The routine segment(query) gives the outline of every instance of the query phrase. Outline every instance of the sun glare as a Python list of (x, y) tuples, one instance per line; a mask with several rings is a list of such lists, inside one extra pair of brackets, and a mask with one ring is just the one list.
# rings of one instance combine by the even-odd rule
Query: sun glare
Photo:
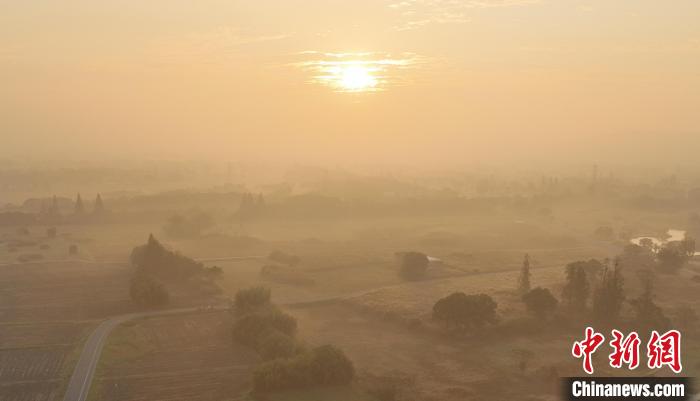
[(320, 84), (327, 86), (340, 93), (354, 93), (381, 92), (386, 90), (390, 87), (399, 85), (405, 82), (405, 71), (416, 66), (421, 61), (416, 55), (405, 53), (402, 58), (394, 58), (387, 54), (363, 53), (321, 53), (311, 51), (303, 52), (303, 56), (316, 58), (293, 64), (311, 73), (309, 83)]
[(376, 87), (377, 85), (377, 79), (372, 75), (372, 71), (367, 67), (359, 65), (351, 66), (341, 67), (338, 76), (337, 83), (339, 87), (347, 91), (366, 91)]

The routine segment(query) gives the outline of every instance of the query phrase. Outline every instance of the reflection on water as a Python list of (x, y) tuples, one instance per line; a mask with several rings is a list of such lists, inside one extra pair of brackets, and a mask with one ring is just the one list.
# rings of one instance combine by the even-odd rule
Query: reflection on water
[[(686, 234), (686, 230), (670, 229), (667, 232), (668, 237), (665, 239), (661, 239), (657, 237), (647, 236), (642, 236), (633, 238), (629, 241), (636, 245), (641, 245), (641, 241), (645, 239), (649, 239), (655, 247), (660, 247), (670, 242), (683, 240)], [(700, 256), (700, 251), (695, 252), (695, 256)]]

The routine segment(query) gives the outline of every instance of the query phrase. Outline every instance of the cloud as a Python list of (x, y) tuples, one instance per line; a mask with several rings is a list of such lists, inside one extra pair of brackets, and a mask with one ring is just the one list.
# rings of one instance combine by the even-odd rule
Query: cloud
[(295, 55), (303, 60), (290, 63), (295, 67), (300, 69), (308, 74), (307, 83), (324, 85), (340, 92), (356, 92), (356, 90), (348, 90), (342, 84), (343, 77), (350, 71), (360, 71), (371, 84), (368, 88), (362, 88), (362, 91), (379, 92), (391, 87), (401, 86), (410, 83), (406, 70), (415, 69), (428, 62), (427, 58), (408, 52), (397, 54), (370, 52), (338, 53), (334, 52), (304, 51)]
[(403, 21), (401, 24), (395, 27), (396, 30), (410, 30), (433, 24), (464, 23), (470, 21), (469, 11), (475, 9), (520, 6), (539, 3), (541, 0), (401, 0), (399, 1), (391, 1), (388, 5), (388, 7), (395, 10), (400, 13)]
[(248, 45), (277, 42), (288, 38), (292, 35), (284, 33), (260, 35), (248, 34), (229, 27), (220, 27), (211, 31), (190, 33), (182, 36), (163, 38), (152, 43), (151, 47), (151, 53), (156, 55), (160, 59), (173, 61), (178, 60), (185, 60), (220, 61), (234, 58), (241, 53), (241, 48)]

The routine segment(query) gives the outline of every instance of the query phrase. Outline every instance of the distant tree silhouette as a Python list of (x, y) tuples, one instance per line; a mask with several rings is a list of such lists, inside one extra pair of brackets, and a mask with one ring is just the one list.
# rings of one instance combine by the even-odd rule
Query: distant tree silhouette
[(237, 314), (247, 313), (253, 310), (270, 304), (271, 294), (270, 289), (263, 287), (253, 287), (246, 289), (242, 289), (237, 292), (235, 296), (234, 305), (235, 310)]
[(605, 268), (598, 286), (595, 291), (593, 301), (593, 312), (595, 320), (600, 323), (606, 325), (612, 325), (619, 322), (621, 310), (625, 299), (624, 288), (624, 280), (622, 272), (617, 263), (613, 269)]
[(152, 307), (166, 305), (169, 301), (169, 294), (164, 285), (151, 277), (144, 274), (137, 274), (131, 279), (130, 292), (131, 298), (134, 302), (143, 307)]
[(653, 287), (654, 276), (652, 271), (645, 271), (640, 275), (643, 291), (639, 298), (635, 299), (630, 302), (635, 312), (633, 323), (635, 329), (641, 332), (648, 332), (652, 330), (663, 331), (667, 330), (670, 326), (670, 321), (665, 315), (660, 307), (654, 302)]
[(522, 297), (528, 311), (539, 319), (544, 319), (556, 309), (558, 302), (548, 289), (539, 287), (531, 290)]
[(530, 287), (531, 285), (530, 280), (531, 276), (530, 269), (530, 262), (529, 255), (525, 254), (520, 274), (518, 281), (518, 290), (520, 294), (525, 294), (530, 291)]
[(173, 281), (183, 280), (199, 274), (206, 274), (206, 270), (202, 264), (190, 258), (165, 248), (151, 233), (146, 244), (133, 248), (130, 258), (132, 264), (138, 268), (140, 272), (164, 281), (175, 280)]
[(681, 269), (685, 265), (695, 252), (695, 242), (692, 238), (687, 241), (671, 242), (660, 248), (656, 255), (659, 271), (666, 273), (674, 273)]
[(253, 386), (256, 393), (296, 388), (306, 388), (314, 386), (324, 386), (343, 385), (351, 382), (355, 374), (355, 369), (352, 363), (342, 350), (331, 345), (323, 345), (288, 359), (280, 358), (265, 363), (256, 368), (253, 373)]
[(453, 328), (461, 331), (480, 328), (488, 324), (495, 324), (497, 319), (496, 314), (497, 304), (491, 297), (485, 294), (467, 295), (462, 292), (456, 292), (448, 296), (437, 301), (433, 308), (433, 319), (444, 323), (448, 329)]
[(265, 201), (262, 193), (258, 194), (257, 197), (250, 193), (244, 193), (241, 198), (241, 202), (237, 213), (239, 217), (244, 219), (256, 217), (262, 214), (265, 208)]
[(104, 213), (105, 209), (101, 195), (98, 193), (95, 200), (93, 211), (94, 214), (99, 215)]
[(84, 206), (80, 193), (78, 193), (77, 196), (75, 203), (74, 212), (75, 215), (79, 216), (83, 215), (85, 210)]
[(590, 293), (590, 289), (589, 280), (587, 276), (586, 267), (585, 263), (575, 262), (567, 265), (565, 269), (566, 281), (562, 292), (562, 296), (565, 304), (567, 306), (572, 310), (577, 312), (581, 312), (585, 310)]

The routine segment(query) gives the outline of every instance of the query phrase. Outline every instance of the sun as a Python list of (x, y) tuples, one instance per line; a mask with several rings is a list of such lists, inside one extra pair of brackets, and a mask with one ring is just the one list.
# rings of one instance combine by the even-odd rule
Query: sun
[(352, 92), (358, 92), (371, 90), (377, 86), (378, 82), (377, 78), (372, 75), (373, 71), (369, 67), (361, 65), (350, 65), (348, 66), (343, 66), (337, 74), (337, 85), (345, 91)]

